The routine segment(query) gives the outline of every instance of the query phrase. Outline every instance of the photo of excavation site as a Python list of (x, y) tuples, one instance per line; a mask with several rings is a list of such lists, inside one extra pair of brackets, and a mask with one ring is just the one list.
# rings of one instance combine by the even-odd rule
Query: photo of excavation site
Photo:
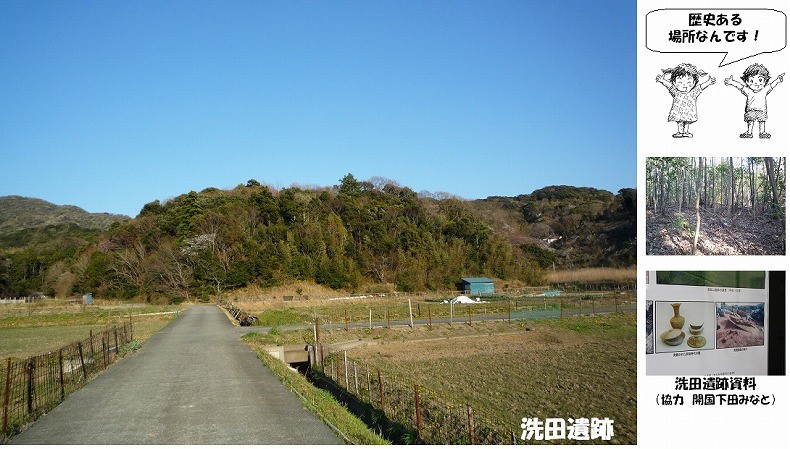
[(717, 303), (716, 308), (717, 321), (716, 344), (717, 349), (756, 346), (764, 346), (765, 338), (764, 322), (765, 318), (765, 303), (736, 304), (728, 303)]

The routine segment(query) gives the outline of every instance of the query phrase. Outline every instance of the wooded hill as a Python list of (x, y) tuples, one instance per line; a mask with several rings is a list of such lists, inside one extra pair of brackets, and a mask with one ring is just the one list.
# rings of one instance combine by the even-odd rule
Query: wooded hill
[(273, 286), (296, 280), (309, 280), (337, 289), (397, 288), (404, 291), (454, 289), (461, 276), (486, 276), (528, 284), (540, 283), (546, 267), (627, 266), (635, 264), (636, 208), (634, 189), (622, 189), (618, 195), (595, 189), (560, 186), (549, 187), (515, 198), (497, 197), (469, 202), (447, 194), (420, 194), (381, 177), (361, 182), (349, 174), (336, 186), (324, 188), (290, 187), (279, 191), (252, 180), (231, 190), (208, 188), (200, 192), (190, 192), (162, 203), (156, 201), (146, 204), (136, 218), (114, 223), (102, 234), (87, 234), (63, 244), (60, 252), (33, 242), (18, 247), (0, 246), (0, 296), (19, 295), (34, 291), (61, 296), (90, 291), (99, 296), (180, 299), (202, 298), (250, 285)]
[[(646, 162), (647, 224), (647, 254), (692, 254), (694, 248), (702, 254), (741, 255), (785, 254), (786, 159), (767, 157), (716, 157), (712, 158), (648, 158)], [(696, 225), (699, 208), (699, 233)]]

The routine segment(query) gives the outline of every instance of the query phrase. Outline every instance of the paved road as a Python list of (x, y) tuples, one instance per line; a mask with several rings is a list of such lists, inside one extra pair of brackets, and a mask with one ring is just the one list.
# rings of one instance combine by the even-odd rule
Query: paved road
[(263, 366), (246, 344), (239, 340), (238, 334), (220, 309), (213, 306), (195, 306), (148, 340), (141, 350), (117, 363), (12, 440), (12, 444), (334, 444), (341, 443), (324, 424), (305, 409), (294, 395), (280, 384), (279, 380)]

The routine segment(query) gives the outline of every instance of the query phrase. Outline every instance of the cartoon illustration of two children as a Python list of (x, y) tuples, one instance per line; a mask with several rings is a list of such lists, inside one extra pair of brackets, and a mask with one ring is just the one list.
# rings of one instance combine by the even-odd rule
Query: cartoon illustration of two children
[[(708, 87), (716, 83), (716, 79), (691, 64), (683, 63), (674, 68), (665, 69), (656, 77), (656, 81), (666, 87), (673, 98), (672, 106), (667, 121), (676, 121), (678, 128), (678, 132), (672, 135), (676, 138), (693, 137), (689, 130), (689, 125), (697, 121), (697, 98)], [(759, 138), (768, 139), (772, 136), (764, 130), (767, 119), (767, 96), (778, 84), (783, 81), (784, 73), (780, 75), (772, 82), (769, 72), (765, 66), (755, 63), (748, 67), (740, 78), (743, 82), (736, 80), (731, 76), (725, 79), (724, 84), (733, 86), (746, 96), (746, 104), (744, 118), (747, 124), (747, 131), (739, 135), (743, 138), (753, 138), (754, 121), (759, 122)]]

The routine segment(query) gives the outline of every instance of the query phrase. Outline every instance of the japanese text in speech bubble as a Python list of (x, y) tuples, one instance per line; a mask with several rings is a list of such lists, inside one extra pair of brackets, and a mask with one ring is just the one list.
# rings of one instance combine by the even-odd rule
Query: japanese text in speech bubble
[(725, 53), (719, 65), (721, 67), (759, 54), (780, 51), (786, 47), (787, 31), (787, 16), (782, 12), (770, 9), (664, 9), (651, 11), (646, 17), (646, 47), (653, 51), (663, 53)]

